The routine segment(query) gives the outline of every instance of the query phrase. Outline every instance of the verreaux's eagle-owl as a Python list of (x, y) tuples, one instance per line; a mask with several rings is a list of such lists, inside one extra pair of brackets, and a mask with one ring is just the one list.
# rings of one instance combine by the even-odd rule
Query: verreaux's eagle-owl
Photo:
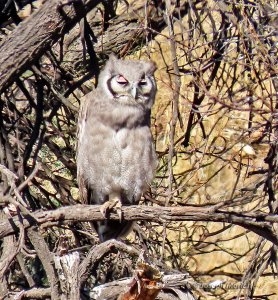
[[(119, 60), (112, 54), (100, 74), (97, 88), (83, 97), (78, 123), (77, 168), (77, 172), (81, 201), (86, 204), (104, 204), (107, 208), (114, 203), (126, 205), (137, 204), (142, 194), (153, 179), (156, 166), (156, 156), (150, 128), (150, 116), (151, 108), (154, 102), (156, 91), (156, 83), (154, 77), (155, 65), (152, 61), (130, 60)], [(108, 220), (93, 222), (101, 241), (119, 237), (127, 234), (133, 222), (122, 220)]]

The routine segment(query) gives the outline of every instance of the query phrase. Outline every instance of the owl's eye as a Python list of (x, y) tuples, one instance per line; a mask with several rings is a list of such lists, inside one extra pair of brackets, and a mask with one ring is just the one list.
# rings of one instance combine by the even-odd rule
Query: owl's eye
[(129, 82), (121, 75), (119, 75), (116, 80), (118, 81), (116, 82), (122, 85), (125, 85)]
[(143, 86), (147, 84), (147, 83), (146, 79), (141, 79), (141, 81), (139, 83), (140, 86)]

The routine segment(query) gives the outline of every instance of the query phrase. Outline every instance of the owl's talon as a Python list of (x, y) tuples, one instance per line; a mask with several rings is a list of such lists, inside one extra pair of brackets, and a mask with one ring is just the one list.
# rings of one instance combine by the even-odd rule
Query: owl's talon
[(116, 197), (111, 198), (111, 199), (103, 204), (100, 208), (100, 210), (103, 216), (106, 217), (109, 212), (110, 211), (114, 208), (115, 208), (117, 213), (119, 217), (119, 220), (121, 223), (122, 219), (122, 204), (120, 198)]
[(122, 205), (121, 201), (118, 201), (115, 206), (116, 211), (119, 217), (119, 221), (122, 222), (122, 218), (123, 214), (122, 209)]
[(108, 213), (109, 209), (111, 209), (110, 205), (112, 204), (108, 202), (110, 201), (105, 202), (102, 206), (101, 204), (100, 211), (104, 217), (106, 217)]

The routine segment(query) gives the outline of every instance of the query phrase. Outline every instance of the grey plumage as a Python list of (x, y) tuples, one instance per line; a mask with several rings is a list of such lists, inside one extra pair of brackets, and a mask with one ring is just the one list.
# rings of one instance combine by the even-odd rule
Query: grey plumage
[[(103, 204), (114, 198), (118, 198), (123, 205), (137, 204), (141, 196), (153, 178), (156, 165), (156, 157), (150, 129), (150, 112), (154, 101), (156, 90), (156, 84), (153, 75), (156, 68), (154, 62), (137, 60), (131, 61), (118, 60), (113, 54), (101, 72), (99, 78), (99, 83), (96, 89), (83, 97), (78, 123), (77, 168), (77, 173), (81, 199), (83, 203), (92, 204)], [(131, 226), (132, 222), (107, 220), (93, 223), (102, 241), (126, 235)]]

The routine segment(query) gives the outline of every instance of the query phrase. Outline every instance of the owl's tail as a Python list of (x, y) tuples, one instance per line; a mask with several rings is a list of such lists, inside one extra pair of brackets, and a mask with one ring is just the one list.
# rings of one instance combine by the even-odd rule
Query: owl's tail
[[(101, 242), (106, 241), (110, 239), (116, 239), (127, 236), (130, 231), (131, 231), (133, 222), (124, 220), (112, 220), (106, 219), (108, 220), (98, 221), (92, 222), (92, 224), (98, 234)], [(108, 208), (109, 206), (108, 202), (115, 200), (119, 201), (123, 205), (129, 205), (137, 202), (133, 199), (129, 199), (124, 193), (113, 193), (108, 196), (103, 194), (97, 193), (95, 191), (89, 190), (89, 203), (98, 203), (103, 205), (108, 204)]]
[(118, 239), (118, 238), (126, 236), (131, 231), (133, 222), (131, 221), (121, 221), (121, 222), (117, 220), (106, 220), (102, 221), (97, 221), (92, 223), (94, 227), (97, 232), (101, 242), (108, 241), (106, 240), (113, 239)]

